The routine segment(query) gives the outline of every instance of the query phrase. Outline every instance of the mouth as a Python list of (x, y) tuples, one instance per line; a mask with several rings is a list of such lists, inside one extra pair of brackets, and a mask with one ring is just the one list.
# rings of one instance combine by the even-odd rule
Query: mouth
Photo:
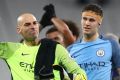
[(83, 29), (84, 31), (88, 31), (92, 28), (87, 27), (84, 27)]
[(29, 35), (34, 36), (37, 34), (36, 31), (31, 31), (29, 34)]
[(33, 31), (28, 34), (33, 35), (36, 33)]

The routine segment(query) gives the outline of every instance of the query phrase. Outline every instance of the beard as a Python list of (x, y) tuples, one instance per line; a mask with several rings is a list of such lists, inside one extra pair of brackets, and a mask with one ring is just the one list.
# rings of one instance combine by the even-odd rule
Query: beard
[(37, 38), (37, 36), (34, 36), (30, 37), (24, 37), (25, 40), (29, 42), (30, 41), (35, 41)]

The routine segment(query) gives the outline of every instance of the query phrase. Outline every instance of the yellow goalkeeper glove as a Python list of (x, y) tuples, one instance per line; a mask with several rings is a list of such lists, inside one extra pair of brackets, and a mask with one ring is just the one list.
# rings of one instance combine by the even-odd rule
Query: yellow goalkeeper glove
[(77, 74), (74, 79), (75, 80), (87, 80), (87, 77), (86, 76), (81, 74)]

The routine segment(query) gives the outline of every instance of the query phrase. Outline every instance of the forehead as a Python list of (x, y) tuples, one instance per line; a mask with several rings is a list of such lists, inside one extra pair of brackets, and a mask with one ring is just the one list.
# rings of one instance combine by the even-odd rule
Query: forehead
[(37, 19), (31, 14), (23, 14), (25, 15), (21, 15), (19, 18), (18, 16), (18, 24), (23, 24), (29, 22), (37, 21)]
[(86, 11), (82, 13), (82, 17), (91, 18), (97, 20), (100, 24), (102, 20), (102, 17), (101, 16), (96, 14), (95, 12), (91, 11)]
[(35, 17), (31, 15), (25, 15), (27, 16), (23, 16), (23, 20), (24, 22), (28, 22), (37, 21)]
[(82, 15), (82, 16), (86, 16), (93, 17), (98, 16), (94, 13), (96, 12), (89, 11), (85, 11), (87, 12), (83, 12)]

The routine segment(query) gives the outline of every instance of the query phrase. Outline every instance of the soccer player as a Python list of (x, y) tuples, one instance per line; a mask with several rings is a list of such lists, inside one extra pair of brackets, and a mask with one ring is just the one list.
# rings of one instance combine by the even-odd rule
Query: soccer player
[(63, 20), (57, 17), (56, 16), (54, 8), (55, 7), (51, 4), (52, 5), (48, 5), (44, 7), (44, 9), (45, 13), (43, 15), (41, 20), (40, 21), (40, 22), (44, 28), (45, 27), (50, 25), (54, 25), (52, 26), (56, 28), (57, 29), (50, 28), (46, 33), (46, 37), (51, 39), (55, 40), (55, 38), (59, 38), (59, 40), (56, 40), (65, 46), (66, 47), (73, 43), (79, 38), (79, 33), (80, 35), (79, 31), (80, 32), (78, 27), (75, 23), (75, 22), (68, 20)]
[(78, 27), (77, 26), (73, 21), (67, 20), (62, 20), (56, 17), (52, 18), (53, 25), (54, 24), (52, 28), (48, 29), (48, 31), (46, 33), (46, 37), (51, 39), (55, 40), (55, 38), (59, 39), (55, 41), (59, 42), (66, 47), (70, 45), (76, 41), (79, 37), (79, 33), (80, 35), (79, 31), (80, 32)]
[[(19, 16), (17, 20), (17, 32), (23, 37), (23, 41), (22, 43), (4, 42), (0, 42), (0, 58), (4, 59), (7, 63), (11, 71), (12, 78), (10, 79), (15, 80), (34, 80), (34, 70), (37, 54), (38, 50), (41, 45), (40, 40), (38, 37), (39, 33), (39, 27), (40, 25), (34, 15), (30, 13), (24, 13)], [(55, 60), (53, 65), (59, 65), (66, 69), (69, 73), (77, 74), (77, 78), (85, 78), (82, 80), (86, 80), (86, 76), (84, 70), (83, 70), (80, 68), (79, 67), (75, 61), (70, 58), (68, 53), (66, 49), (59, 44), (56, 45), (55, 56)], [(54, 80), (60, 80), (59, 71), (53, 71), (54, 73)]]
[(70, 52), (71, 57), (75, 59), (75, 60), (79, 65), (81, 67), (86, 71), (88, 78), (88, 80), (112, 80), (111, 71), (113, 63), (120, 76), (120, 47), (118, 43), (113, 39), (108, 39), (104, 37), (99, 34), (99, 29), (102, 22), (103, 16), (103, 12), (101, 8), (97, 5), (93, 4), (89, 4), (83, 8), (81, 16), (82, 16), (81, 22), (82, 32), (83, 35), (81, 39), (76, 42), (72, 45), (68, 47), (68, 51)]

